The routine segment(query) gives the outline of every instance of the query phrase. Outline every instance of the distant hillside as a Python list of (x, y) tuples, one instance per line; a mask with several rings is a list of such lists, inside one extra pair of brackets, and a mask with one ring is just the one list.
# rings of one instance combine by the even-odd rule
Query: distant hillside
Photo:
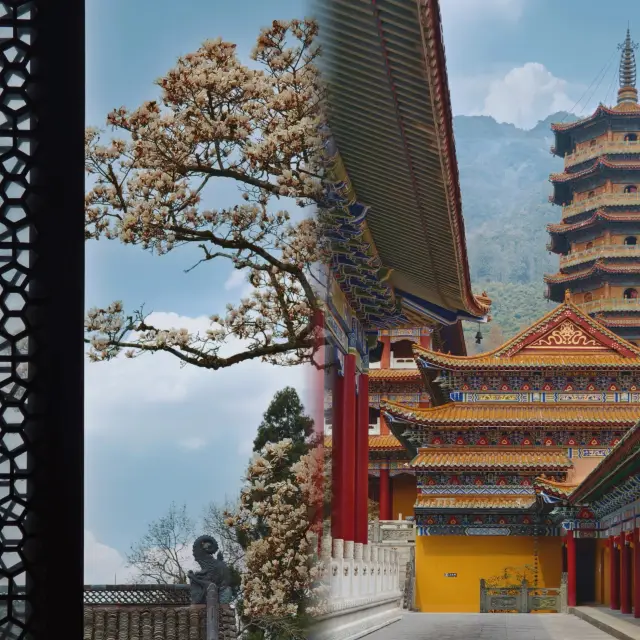
[[(455, 116), (454, 121), (456, 148), (459, 167), (466, 236), (473, 288), (476, 293), (486, 289), (493, 301), (493, 319), (506, 339), (553, 307), (544, 298), (543, 274), (557, 270), (558, 257), (545, 249), (548, 239), (546, 224), (560, 220), (560, 209), (547, 201), (552, 189), (548, 179), (550, 173), (562, 171), (563, 161), (549, 153), (554, 139), (550, 128), (551, 122), (574, 121), (576, 116), (561, 112), (550, 116), (531, 130), (522, 130), (510, 124), (500, 123), (488, 116)], [(489, 328), (485, 328), (481, 349), (486, 351)], [(478, 328), (472, 324), (465, 327), (465, 333), (475, 335)], [(470, 353), (476, 349), (471, 340)]]

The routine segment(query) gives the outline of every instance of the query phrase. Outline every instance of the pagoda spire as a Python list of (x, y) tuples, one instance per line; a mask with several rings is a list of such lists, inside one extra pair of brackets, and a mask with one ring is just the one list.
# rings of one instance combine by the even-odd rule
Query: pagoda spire
[(635, 51), (639, 45), (631, 40), (630, 30), (628, 27), (625, 40), (618, 48), (622, 51), (619, 70), (619, 79), (620, 87), (618, 91), (618, 105), (625, 103), (630, 103), (637, 104), (638, 100), (638, 92), (636, 88), (636, 68)]

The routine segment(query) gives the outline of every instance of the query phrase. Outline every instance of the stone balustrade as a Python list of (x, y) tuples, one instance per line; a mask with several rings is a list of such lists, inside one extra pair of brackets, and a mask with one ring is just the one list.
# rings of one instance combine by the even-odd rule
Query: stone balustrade
[(385, 626), (401, 617), (402, 587), (400, 580), (401, 566), (399, 551), (382, 544), (371, 543), (366, 545), (323, 536), (320, 554), (325, 565), (324, 577), (329, 593), (328, 613), (320, 618), (308, 636), (314, 640), (340, 640)]
[[(389, 595), (396, 596), (401, 593), (399, 552), (380, 544), (364, 544), (328, 538), (323, 541), (324, 559), (327, 564), (331, 599), (330, 607), (349, 600)], [(332, 544), (331, 551), (326, 547)]]

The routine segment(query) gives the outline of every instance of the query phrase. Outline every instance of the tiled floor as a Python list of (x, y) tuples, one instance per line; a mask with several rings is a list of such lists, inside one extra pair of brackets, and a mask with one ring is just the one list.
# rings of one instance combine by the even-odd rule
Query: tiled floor
[(366, 637), (366, 640), (556, 640), (611, 640), (611, 636), (572, 615), (558, 614), (430, 614), (410, 613), (405, 615), (401, 621), (394, 623)]

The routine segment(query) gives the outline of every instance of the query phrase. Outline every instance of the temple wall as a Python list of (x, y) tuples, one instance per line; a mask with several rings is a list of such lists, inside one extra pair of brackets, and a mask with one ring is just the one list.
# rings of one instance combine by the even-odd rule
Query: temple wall
[(577, 484), (581, 483), (602, 460), (602, 457), (592, 457), (582, 458), (576, 457), (571, 460), (573, 467), (567, 474), (567, 483)]
[[(507, 567), (517, 568), (534, 564), (534, 541), (533, 537), (499, 536), (419, 536), (416, 540), (416, 607), (423, 612), (480, 612), (480, 580), (490, 578), (501, 573)], [(562, 564), (562, 543), (560, 537), (538, 537), (538, 587), (560, 587)], [(457, 577), (445, 577), (454, 572)]]
[(416, 477), (413, 475), (399, 475), (392, 478), (392, 518), (396, 520), (400, 519), (400, 513), (403, 521), (408, 516), (414, 516), (414, 507), (416, 500)]

